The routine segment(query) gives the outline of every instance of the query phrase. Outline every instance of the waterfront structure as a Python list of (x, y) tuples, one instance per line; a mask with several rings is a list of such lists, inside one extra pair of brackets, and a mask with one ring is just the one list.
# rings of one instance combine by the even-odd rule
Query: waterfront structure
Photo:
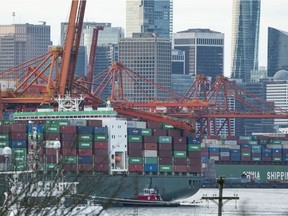
[(231, 78), (239, 79), (243, 79), (244, 83), (250, 81), (251, 77), (251, 71), (258, 70), (258, 56), (259, 36), (260, 10), (261, 0), (234, 0), (233, 3), (232, 33), (231, 46)]
[(286, 32), (270, 27), (268, 29), (268, 56), (267, 60), (268, 74), (269, 77), (273, 77), (277, 71), (282, 70), (288, 70), (288, 32)]
[(195, 75), (202, 74), (211, 77), (213, 82), (218, 75), (223, 75), (224, 71), (224, 34), (219, 32), (213, 31), (209, 29), (190, 29), (178, 32), (174, 34), (174, 49), (185, 51), (185, 74), (191, 74)]
[(0, 71), (7, 69), (40, 55), (44, 54), (48, 52), (48, 48), (52, 45), (50, 34), (50, 27), (44, 22), (40, 25), (28, 24), (30, 23), (22, 24), (0, 25)]
[(133, 33), (139, 33), (152, 32), (156, 34), (162, 38), (170, 38), (172, 41), (173, 25), (173, 0), (126, 0), (126, 37), (132, 37)]
[[(127, 68), (131, 70), (135, 73), (140, 75), (144, 77), (148, 80), (158, 84), (169, 89), (171, 88), (171, 43), (169, 39), (161, 38), (156, 36), (152, 33), (134, 33), (132, 38), (126, 38), (120, 39), (119, 46), (119, 59)], [(136, 90), (136, 86), (130, 85), (132, 84), (124, 81), (124, 88), (126, 93), (125, 98), (127, 98), (136, 101), (144, 101), (156, 99), (163, 99), (169, 97), (166, 93), (147, 83), (141, 80), (137, 80), (137, 86), (141, 86), (141, 92)]]

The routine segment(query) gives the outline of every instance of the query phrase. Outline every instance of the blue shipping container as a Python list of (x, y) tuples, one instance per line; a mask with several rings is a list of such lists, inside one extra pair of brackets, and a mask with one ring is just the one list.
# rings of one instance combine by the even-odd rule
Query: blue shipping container
[(127, 128), (127, 134), (130, 135), (142, 135), (142, 129), (138, 128)]
[(106, 127), (94, 127), (94, 134), (108, 134), (108, 128)]
[(33, 131), (37, 131), (37, 133), (43, 133), (44, 129), (44, 126), (42, 125), (38, 125), (28, 124), (27, 127), (27, 131), (28, 133), (32, 133)]
[(214, 147), (208, 147), (208, 152), (219, 152), (220, 150), (220, 148), (216, 147), (218, 148)]
[(201, 144), (201, 142), (200, 138), (191, 136), (188, 136), (187, 139), (187, 144)]
[(157, 172), (158, 170), (158, 165), (156, 164), (145, 164), (144, 167), (144, 171), (147, 172)]
[(239, 153), (240, 155), (240, 150), (238, 149), (230, 149), (230, 153)]
[(92, 134), (93, 132), (93, 127), (87, 126), (77, 126), (76, 130), (78, 134)]
[(27, 148), (27, 141), (25, 140), (12, 140), (11, 143), (11, 147), (14, 148)]
[(93, 162), (93, 156), (79, 156), (78, 160), (79, 164), (92, 164)]

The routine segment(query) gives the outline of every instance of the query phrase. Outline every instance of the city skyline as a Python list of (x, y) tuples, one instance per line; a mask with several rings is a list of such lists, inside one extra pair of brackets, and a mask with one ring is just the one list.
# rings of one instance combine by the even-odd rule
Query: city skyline
[[(192, 28), (208, 28), (225, 34), (225, 51), (224, 58), (225, 76), (230, 76), (231, 37), (232, 21), (232, 0), (220, 0), (216, 2), (215, 0), (174, 0), (173, 23), (174, 33)], [(60, 22), (67, 22), (70, 12), (71, 0), (60, 1), (52, 0), (41, 0), (41, 4), (36, 0), (29, 0), (25, 1), (17, 0), (11, 0), (0, 6), (0, 24), (24, 23), (37, 24), (42, 24), (38, 21), (46, 21), (47, 25), (51, 25), (51, 37), (54, 45), (60, 44)], [(259, 66), (267, 66), (267, 38), (269, 26), (284, 31), (288, 31), (288, 25), (286, 25), (288, 5), (286, 0), (261, 0), (260, 38), (259, 53)], [(85, 15), (84, 21), (107, 22), (111, 22), (113, 27), (122, 27), (126, 30), (126, 0), (98, 0), (97, 2), (88, 0)], [(11, 16), (15, 11), (15, 17)]]

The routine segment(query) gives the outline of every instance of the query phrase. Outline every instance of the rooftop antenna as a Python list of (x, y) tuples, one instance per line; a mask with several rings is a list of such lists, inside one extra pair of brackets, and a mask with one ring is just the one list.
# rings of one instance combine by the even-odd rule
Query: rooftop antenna
[(15, 22), (15, 16), (16, 16), (15, 12), (12, 12), (13, 21), (13, 25)]

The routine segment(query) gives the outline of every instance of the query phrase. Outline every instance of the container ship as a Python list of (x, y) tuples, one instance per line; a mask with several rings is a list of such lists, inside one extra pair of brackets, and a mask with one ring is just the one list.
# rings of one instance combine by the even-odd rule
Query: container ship
[(214, 179), (221, 176), (226, 178), (226, 183), (233, 186), (240, 183), (251, 184), (255, 184), (259, 186), (275, 187), (275, 185), (282, 187), (288, 187), (288, 135), (281, 133), (260, 133), (250, 136), (240, 136), (238, 140), (210, 139), (203, 139), (201, 146), (201, 156), (203, 164), (203, 172), (205, 176), (205, 181), (209, 186), (209, 182), (215, 182)]
[[(79, 181), (78, 189), (79, 193), (105, 197), (126, 198), (135, 195), (148, 185), (155, 187), (161, 195), (163, 200), (167, 201), (190, 197), (201, 188), (203, 180), (201, 173), (201, 143), (200, 139), (184, 133), (179, 129), (174, 128), (170, 125), (162, 123), (129, 120), (119, 117), (110, 105), (104, 107), (100, 107), (96, 110), (87, 107), (80, 111), (55, 111), (49, 107), (38, 109), (34, 112), (16, 112), (12, 114), (3, 113), (7, 116), (13, 116), (13, 120), (2, 120), (0, 127), (0, 169), (4, 171), (16, 171), (35, 170), (47, 177), (60, 173), (68, 181)], [(13, 155), (9, 159), (3, 155), (2, 149), (10, 146)], [(36, 158), (37, 164), (31, 162)]]

